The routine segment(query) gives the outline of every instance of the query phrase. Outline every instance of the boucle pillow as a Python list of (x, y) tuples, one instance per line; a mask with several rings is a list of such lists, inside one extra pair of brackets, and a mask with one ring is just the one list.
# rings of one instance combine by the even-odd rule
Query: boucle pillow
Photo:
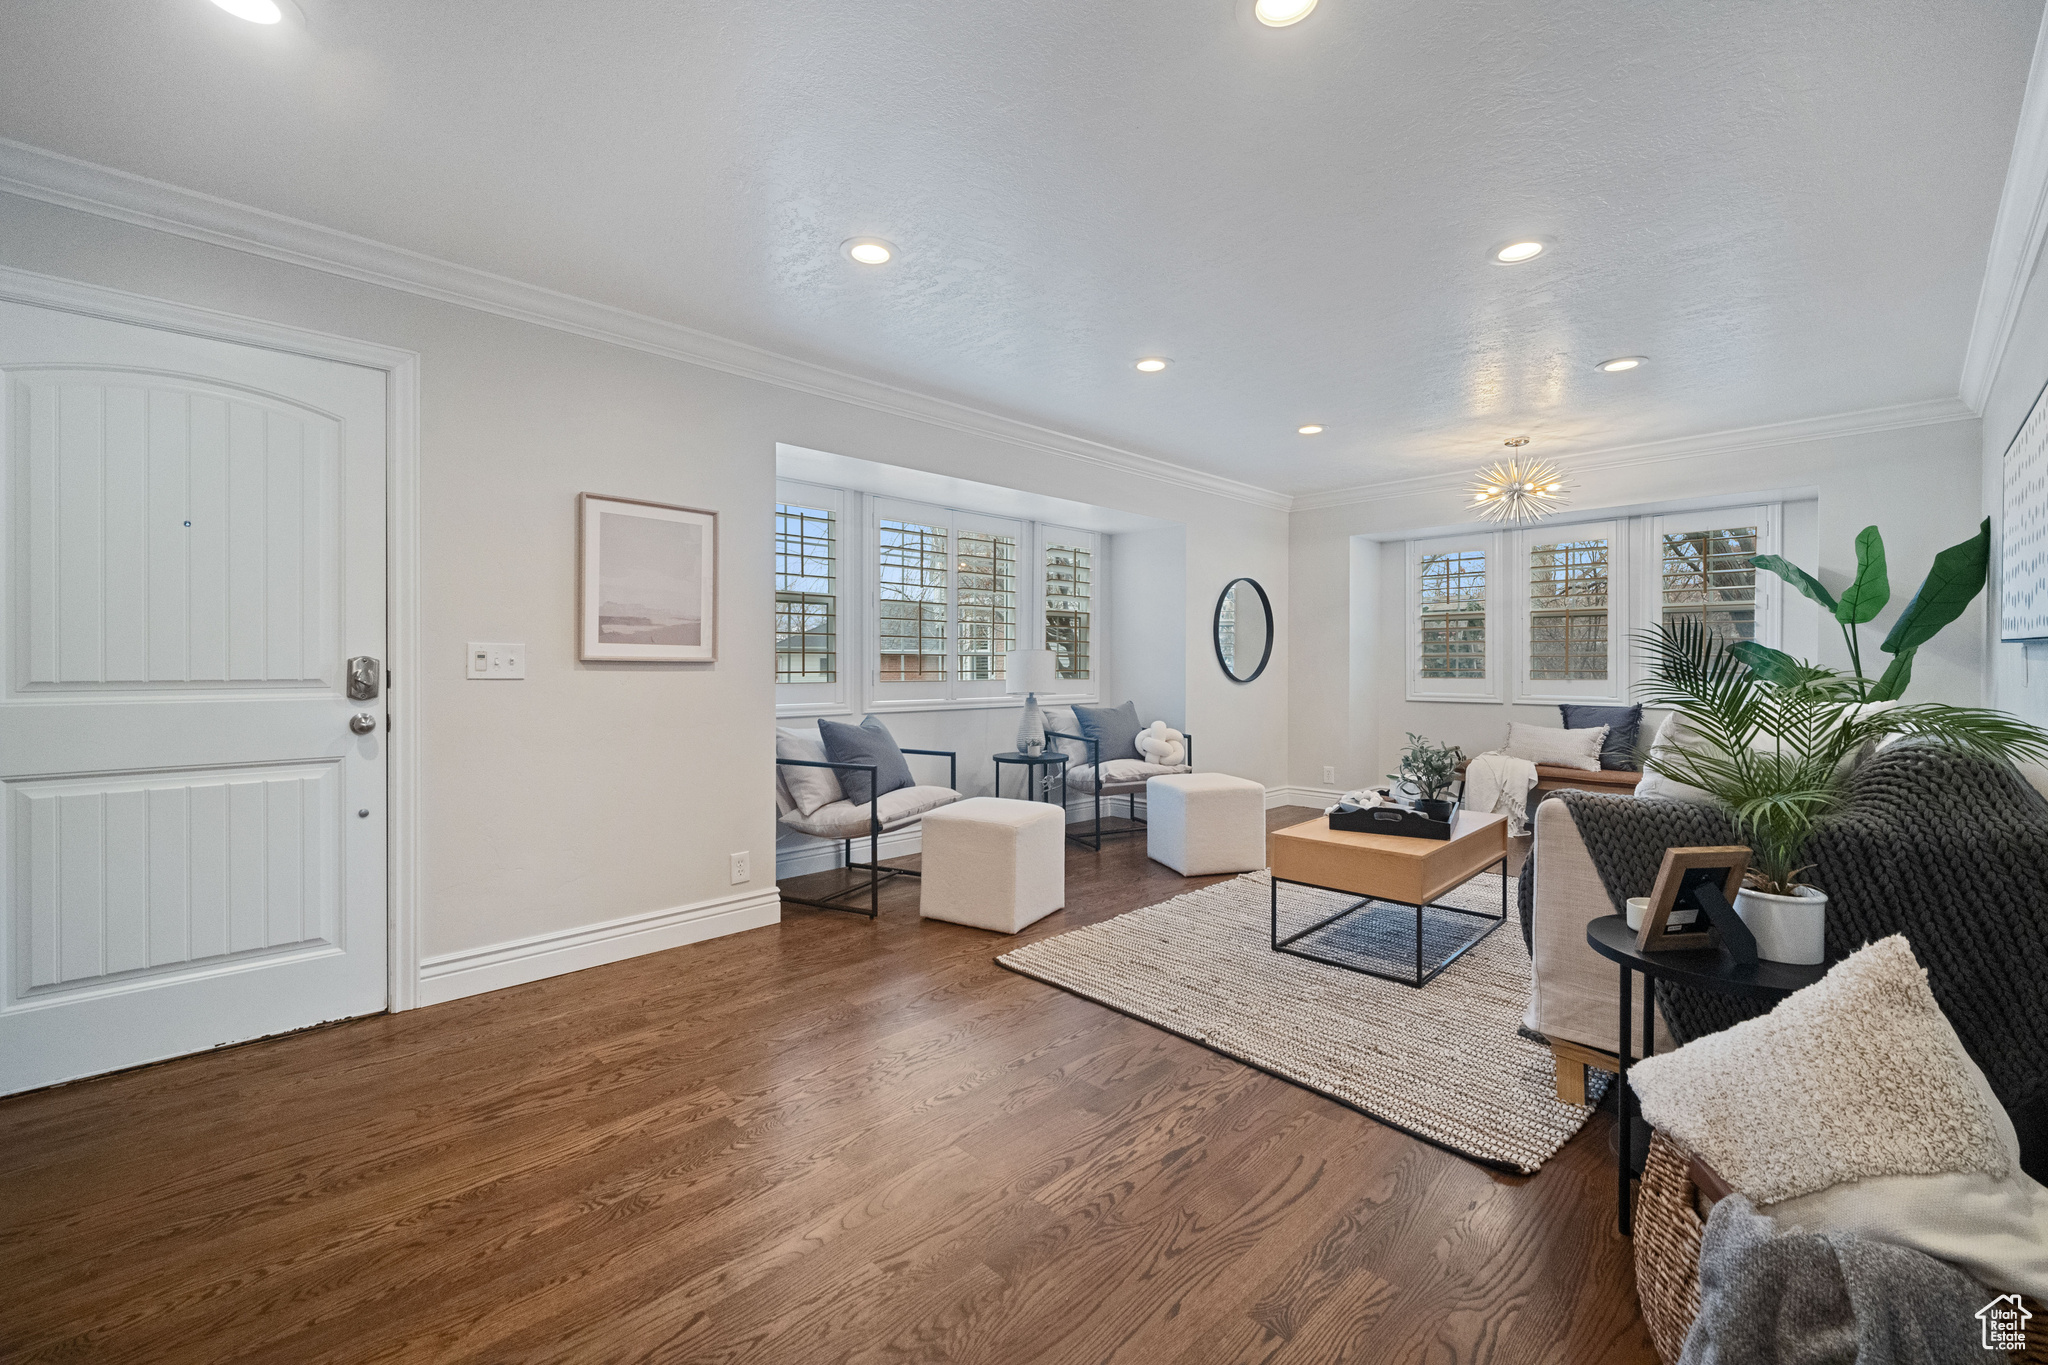
[[(1635, 790), (1637, 797), (1659, 797), (1696, 804), (1718, 805), (1714, 798), (1704, 790), (1667, 777), (1645, 764), (1642, 776)], [(1699, 739), (1695, 731), (1677, 713), (1668, 715), (1658, 730), (1650, 746), (1649, 755), (1653, 760), (1673, 747), (1699, 748)]]
[(1734, 1188), (1764, 1206), (1869, 1177), (1975, 1172), (2002, 1179), (2013, 1173), (2013, 1161), (1984, 1096), (1972, 1079), (1972, 1066), (1902, 934), (1866, 946), (1832, 968), (1821, 981), (1784, 999), (1771, 1012), (1632, 1067), (1629, 1076), (1646, 1120), (1706, 1160)]
[[(778, 775), (794, 806), (803, 816), (808, 817), (821, 807), (845, 799), (836, 773), (833, 769), (805, 767), (778, 766)], [(794, 759), (821, 762), (828, 758), (821, 739), (797, 730), (777, 728), (776, 754), (777, 760)]]
[(1499, 752), (1536, 764), (1596, 771), (1601, 768), (1600, 753), (1610, 727), (1602, 726), (1580, 731), (1510, 722), (1507, 742)]

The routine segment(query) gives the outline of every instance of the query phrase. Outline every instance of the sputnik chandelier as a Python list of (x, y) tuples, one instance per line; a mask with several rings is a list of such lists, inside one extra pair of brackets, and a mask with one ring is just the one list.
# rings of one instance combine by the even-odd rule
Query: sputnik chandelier
[(1568, 489), (1561, 469), (1549, 460), (1523, 460), (1518, 451), (1529, 442), (1526, 436), (1507, 439), (1505, 445), (1518, 453), (1479, 472), (1470, 487), (1473, 505), (1487, 520), (1528, 524), (1567, 506), (1562, 494)]

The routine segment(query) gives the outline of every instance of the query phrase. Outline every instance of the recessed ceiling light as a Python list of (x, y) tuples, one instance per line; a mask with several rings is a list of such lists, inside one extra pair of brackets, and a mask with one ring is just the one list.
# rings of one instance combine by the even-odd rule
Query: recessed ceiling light
[(1309, 436), (1320, 434), (1324, 431), (1324, 427), (1318, 424), (1309, 424), (1298, 427), (1298, 434)]
[(279, 23), (284, 16), (276, 0), (212, 0), (215, 5), (236, 17), (255, 23), (267, 25)]
[(1624, 356), (1601, 362), (1595, 367), (1602, 372), (1614, 373), (1631, 370), (1638, 367), (1648, 359), (1643, 356)]
[(1157, 373), (1167, 368), (1170, 363), (1168, 359), (1161, 357), (1146, 357), (1138, 360), (1135, 365), (1136, 370), (1147, 373)]
[(1315, 8), (1318, 0), (1256, 0), (1253, 13), (1260, 23), (1270, 27), (1285, 27), (1299, 22), (1307, 17)]
[(843, 242), (840, 250), (848, 259), (863, 265), (876, 266), (888, 263), (895, 257), (895, 248), (883, 239), (871, 237), (856, 237)]
[(1506, 244), (1497, 248), (1493, 253), (1494, 259), (1499, 262), (1512, 264), (1525, 262), (1533, 259), (1545, 251), (1545, 243), (1535, 240), (1523, 240)]

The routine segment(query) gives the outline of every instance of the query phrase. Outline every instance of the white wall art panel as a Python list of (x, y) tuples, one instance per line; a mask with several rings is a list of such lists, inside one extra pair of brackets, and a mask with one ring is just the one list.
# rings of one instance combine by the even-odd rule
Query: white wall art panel
[(13, 867), (7, 884), (7, 930), (18, 966), (9, 993), (11, 1003), (125, 977), (146, 985), (162, 974), (220, 960), (336, 941), (342, 769), (336, 760), (246, 769), (22, 780), (7, 784)]
[(2001, 601), (2001, 639), (2007, 642), (2048, 639), (2048, 402), (2048, 389), (2043, 389), (2006, 451), (2003, 463), (2000, 593)]
[(339, 423), (329, 416), (254, 395), (168, 376), (101, 370), (23, 369), (12, 373), (15, 531), (22, 691), (312, 685), (339, 655)]

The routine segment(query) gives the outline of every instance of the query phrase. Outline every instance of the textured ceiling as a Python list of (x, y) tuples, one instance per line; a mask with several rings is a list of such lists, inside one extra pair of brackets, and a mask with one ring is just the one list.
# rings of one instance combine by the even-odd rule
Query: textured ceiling
[[(258, 30), (199, 0), (8, 0), (0, 6), (0, 135), (945, 396), (1282, 491), (1297, 493), (1470, 465), (1519, 433), (1547, 455), (1953, 396), (2042, 5), (2036, 0), (1693, 0), (1330, 0), (1287, 31), (1249, 25), (1235, 0), (832, 0), (723, 4), (638, 0), (303, 0), (305, 31)], [(887, 237), (902, 257), (881, 270), (851, 266), (836, 248), (855, 234)], [(1555, 244), (1531, 265), (1491, 264), (1488, 247), (1531, 234)], [(1654, 359), (1632, 375), (1596, 374), (1595, 361), (1637, 352)], [(1130, 362), (1156, 352), (1176, 363), (1150, 378)]]

